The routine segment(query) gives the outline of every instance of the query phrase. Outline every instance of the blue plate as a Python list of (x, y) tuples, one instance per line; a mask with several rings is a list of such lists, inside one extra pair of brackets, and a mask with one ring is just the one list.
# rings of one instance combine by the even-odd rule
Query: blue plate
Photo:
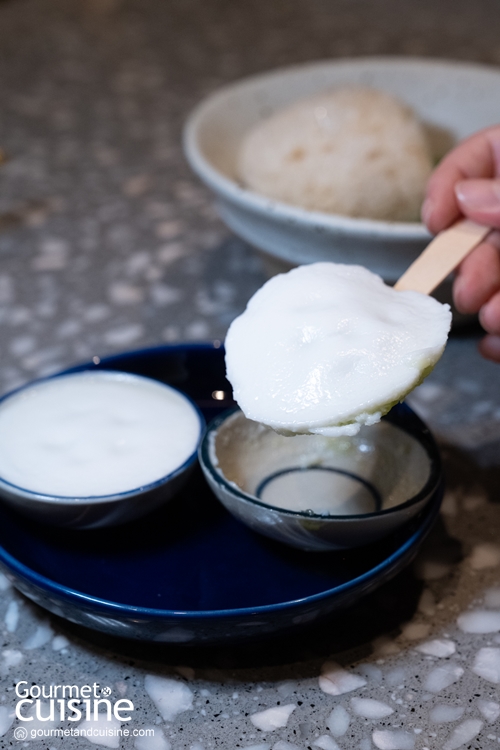
[[(44, 608), (75, 623), (118, 636), (151, 641), (198, 644), (260, 637), (303, 625), (349, 605), (387, 581), (411, 561), (436, 518), (443, 493), (441, 487), (422, 514), (405, 527), (379, 543), (345, 552), (310, 553), (292, 549), (255, 534), (228, 514), (211, 493), (198, 468), (182, 491), (167, 505), (144, 518), (119, 527), (90, 531), (67, 531), (35, 524), (0, 504), (0, 565), (17, 588)], [(233, 404), (221, 349), (210, 345), (176, 345), (128, 353), (73, 368), (71, 372), (87, 369), (120, 370), (152, 377), (177, 387), (195, 400), (208, 420)]]

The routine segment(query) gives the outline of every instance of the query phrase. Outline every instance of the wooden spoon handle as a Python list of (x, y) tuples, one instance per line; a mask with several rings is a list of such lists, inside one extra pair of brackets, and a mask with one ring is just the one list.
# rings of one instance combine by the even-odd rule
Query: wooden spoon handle
[(453, 271), (472, 249), (478, 245), (492, 229), (468, 220), (460, 220), (451, 227), (438, 234), (399, 279), (395, 285), (395, 290), (414, 290), (428, 295)]

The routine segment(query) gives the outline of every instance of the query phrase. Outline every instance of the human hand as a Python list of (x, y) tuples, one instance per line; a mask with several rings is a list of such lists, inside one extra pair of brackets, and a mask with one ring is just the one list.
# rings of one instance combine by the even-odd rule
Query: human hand
[(481, 131), (462, 142), (442, 160), (431, 177), (422, 209), (422, 219), (433, 235), (446, 228), (463, 216), (493, 229), (486, 239), (467, 256), (457, 270), (453, 288), (454, 303), (459, 311), (465, 313), (479, 313), (479, 321), (487, 333), (480, 344), (480, 351), (484, 357), (500, 362), (500, 230), (500, 157), (500, 125)]

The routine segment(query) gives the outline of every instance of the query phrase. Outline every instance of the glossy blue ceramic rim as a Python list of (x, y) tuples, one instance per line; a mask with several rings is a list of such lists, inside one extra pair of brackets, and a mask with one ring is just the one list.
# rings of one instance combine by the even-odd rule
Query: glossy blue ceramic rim
[[(229, 619), (244, 616), (285, 612), (305, 604), (319, 602), (341, 594), (345, 594), (386, 574), (390, 575), (398, 565), (429, 532), (438, 514), (445, 486), (441, 480), (426, 508), (422, 522), (406, 541), (384, 560), (363, 574), (347, 582), (313, 595), (275, 604), (233, 609), (188, 611), (156, 609), (123, 604), (86, 594), (54, 581), (31, 569), (0, 546), (0, 565), (27, 583), (50, 594), (54, 595), (78, 608), (84, 607), (89, 610), (96, 610), (111, 617), (120, 616), (133, 619), (138, 617), (155, 620), (176, 619), (191, 622), (205, 619), (212, 620), (219, 618)], [(210, 351), (221, 348), (220, 342), (216, 341), (211, 344), (201, 343), (167, 345), (140, 349), (104, 358), (97, 363), (91, 362), (73, 367), (51, 377), (89, 370), (100, 365), (105, 367), (130, 358), (159, 354), (163, 352), (176, 353), (202, 351)]]
[(307, 603), (315, 603), (330, 598), (335, 595), (344, 594), (379, 577), (385, 572), (389, 574), (401, 559), (420, 541), (427, 535), (438, 514), (445, 486), (441, 482), (431, 502), (432, 506), (421, 524), (405, 542), (387, 558), (365, 573), (347, 582), (313, 595), (302, 598), (274, 604), (234, 609), (185, 611), (155, 609), (122, 604), (86, 594), (57, 583), (36, 572), (19, 561), (0, 546), (0, 563), (9, 570), (38, 588), (54, 594), (78, 607), (85, 605), (90, 609), (97, 609), (111, 616), (119, 615), (129, 618), (143, 617), (147, 619), (164, 620), (169, 618), (190, 621), (258, 615), (266, 613), (279, 613)]
[(149, 381), (173, 391), (183, 397), (197, 415), (199, 424), (199, 429), (195, 449), (182, 464), (168, 474), (152, 482), (121, 492), (105, 495), (78, 496), (49, 494), (33, 491), (10, 482), (0, 475), (0, 486), (4, 486), (18, 496), (56, 505), (72, 504), (88, 504), (97, 505), (101, 503), (119, 502), (128, 498), (151, 491), (168, 483), (188, 469), (196, 460), (199, 447), (203, 438), (206, 425), (206, 421), (197, 404), (184, 392), (159, 380), (145, 376), (119, 370), (93, 369), (89, 367), (84, 367), (64, 371), (50, 376), (34, 380), (0, 397), (0, 406), (4, 402), (44, 383), (63, 378), (80, 376), (87, 372), (101, 375), (112, 378), (121, 376), (127, 379)]
[(324, 515), (308, 511), (296, 511), (271, 505), (240, 489), (236, 484), (229, 482), (223, 474), (213, 465), (210, 455), (210, 442), (214, 433), (224, 422), (235, 414), (242, 413), (239, 407), (229, 409), (212, 420), (207, 427), (199, 449), (199, 460), (201, 465), (210, 475), (214, 482), (234, 497), (267, 510), (273, 510), (277, 513), (293, 517), (314, 520), (342, 522), (391, 515), (405, 510), (427, 498), (431, 497), (440, 483), (442, 473), (440, 456), (438, 448), (429, 430), (424, 423), (407, 404), (403, 403), (395, 406), (395, 411), (404, 409), (411, 418), (416, 421), (418, 429), (409, 429), (407, 425), (392, 417), (390, 412), (381, 419), (406, 432), (418, 442), (428, 455), (430, 467), (428, 479), (418, 493), (404, 502), (392, 507), (360, 514), (342, 515)]

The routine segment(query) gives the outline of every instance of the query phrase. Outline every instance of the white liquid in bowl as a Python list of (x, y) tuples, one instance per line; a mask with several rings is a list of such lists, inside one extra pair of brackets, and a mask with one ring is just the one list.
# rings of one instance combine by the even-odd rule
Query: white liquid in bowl
[(0, 403), (0, 478), (26, 490), (44, 494), (68, 497), (104, 496), (133, 490), (161, 479), (181, 467), (196, 450), (201, 431), (200, 417), (191, 402), (179, 392), (154, 380), (126, 374), (100, 371), (79, 373), (48, 380), (18, 392)]

